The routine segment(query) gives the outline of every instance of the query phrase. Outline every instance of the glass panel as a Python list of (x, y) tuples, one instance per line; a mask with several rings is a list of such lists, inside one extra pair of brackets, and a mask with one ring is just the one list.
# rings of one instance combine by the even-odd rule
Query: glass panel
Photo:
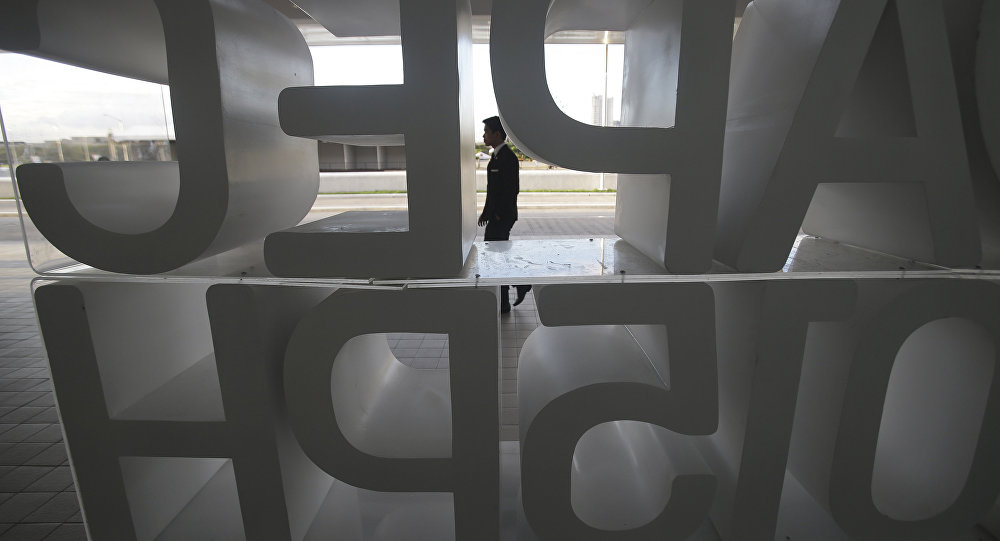
[[(11, 75), (0, 89), (0, 108), (3, 112), (5, 152), (0, 180), (0, 199), (20, 196), (15, 191), (17, 167), (29, 163), (112, 161), (172, 161), (174, 132), (168, 86), (98, 72), (19, 54), (0, 53), (0, 69)], [(2, 214), (19, 213), (25, 235), (29, 262), (36, 271), (43, 273), (74, 266), (76, 262), (64, 255), (41, 235), (17, 201), (4, 201)], [(12, 178), (10, 189), (5, 182), (8, 175)]]

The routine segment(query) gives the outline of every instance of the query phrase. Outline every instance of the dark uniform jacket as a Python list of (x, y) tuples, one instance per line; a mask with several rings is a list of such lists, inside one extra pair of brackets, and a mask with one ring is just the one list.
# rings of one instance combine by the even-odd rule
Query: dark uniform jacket
[(487, 166), (487, 194), (484, 209), (480, 218), (491, 221), (509, 221), (512, 225), (517, 219), (517, 196), (519, 192), (519, 163), (515, 154), (505, 143), (495, 151)]

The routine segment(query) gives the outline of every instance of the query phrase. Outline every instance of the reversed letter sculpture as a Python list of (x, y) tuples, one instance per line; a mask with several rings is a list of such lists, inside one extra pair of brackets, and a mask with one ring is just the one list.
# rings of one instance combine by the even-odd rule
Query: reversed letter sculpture
[[(520, 474), (514, 452), (502, 453), (499, 360), (513, 338), (500, 332), (496, 290), (477, 279), (457, 279), (474, 247), (475, 213), (471, 102), (471, 7), (468, 0), (304, 0), (295, 3), (339, 35), (401, 34), (405, 84), (363, 87), (313, 87), (309, 52), (294, 26), (260, 0), (18, 0), (0, 6), (0, 46), (95, 69), (160, 82), (170, 82), (180, 159), (178, 163), (28, 164), (17, 170), (26, 209), (49, 242), (81, 263), (119, 273), (156, 274), (248, 244), (278, 278), (104, 277), (50, 272), (37, 281), (34, 297), (88, 534), (93, 540), (416, 541), (685, 539), (689, 541), (804, 539), (875, 541), (949, 541), (981, 526), (1000, 536), (1000, 289), (997, 271), (929, 270), (919, 278), (901, 274), (618, 276), (605, 283), (570, 283), (565, 275), (541, 275), (535, 295), (542, 325), (523, 342), (517, 367)], [(798, 231), (944, 265), (969, 266), (990, 258), (996, 187), (997, 143), (997, 1), (948, 19), (939, 0), (755, 0), (731, 42), (733, 0), (493, 0), (491, 50), (498, 105), (506, 126), (522, 150), (557, 164), (583, 170), (621, 172), (615, 231), (670, 273), (706, 273), (713, 257), (743, 272), (781, 269)], [(407, 144), (409, 213), (351, 213), (297, 227), (317, 192), (316, 138), (401, 136)], [(624, 127), (587, 127), (561, 113), (545, 86), (543, 40), (557, 31), (577, 29), (625, 31)], [(449, 369), (419, 371), (396, 360), (384, 332), (448, 333)], [(976, 17), (980, 38), (955, 38)], [(423, 281), (355, 282), (356, 278), (428, 278)]]
[(950, 266), (973, 266), (981, 260), (979, 234), (943, 10), (941, 2), (898, 2), (858, 0), (803, 2), (780, 0), (758, 0), (749, 7), (736, 40), (715, 258), (740, 270), (756, 272), (781, 270), (800, 227), (809, 233), (905, 257)]
[[(629, 27), (604, 29), (626, 31), (626, 78), (623, 96), (623, 126), (619, 128), (588, 126), (573, 120), (559, 109), (546, 86), (543, 39), (558, 30), (575, 30), (581, 21), (573, 18), (546, 26), (547, 1), (519, 0), (494, 3), (491, 26), (491, 59), (497, 103), (507, 131), (522, 150), (544, 161), (577, 170), (620, 173), (615, 232), (639, 250), (674, 273), (699, 273), (707, 271), (713, 258), (707, 247), (712, 240), (718, 199), (731, 42), (733, 4), (732, 0), (657, 0), (643, 5), (629, 4)], [(608, 17), (599, 10), (586, 13), (588, 21), (595, 25), (622, 17)], [(605, 9), (617, 10), (618, 4), (606, 4)]]
[(472, 160), (474, 139), (471, 94), (471, 16), (468, 0), (403, 0), (399, 3), (404, 72), (403, 85), (289, 88), (282, 93), (279, 104), (282, 126), (290, 135), (319, 138), (332, 135), (403, 134), (406, 148), (408, 213), (348, 213), (268, 235), (265, 254), (268, 267), (275, 275), (293, 277), (430, 277), (453, 276), (463, 268), (475, 237), (475, 180)]
[[(272, 9), (256, 2), (155, 0), (162, 31), (143, 35), (144, 60), (154, 62), (165, 56), (166, 64), (132, 71), (132, 63), (124, 61), (116, 68), (138, 78), (169, 71), (179, 162), (25, 164), (17, 170), (21, 195), (34, 224), (57, 249), (76, 260), (102, 270), (133, 274), (150, 274), (171, 271), (188, 263), (235, 248), (275, 230), (294, 225), (305, 216), (315, 199), (319, 181), (316, 145), (284, 135), (278, 125), (277, 97), (282, 88), (312, 83), (312, 65), (307, 46), (294, 25)], [(23, 24), (38, 28), (44, 45), (50, 36), (66, 30), (67, 13), (57, 12), (66, 1), (40, 0), (34, 13), (24, 13)], [(88, 33), (91, 23), (122, 2), (101, 0), (70, 24), (79, 41), (98, 39)], [(139, 15), (119, 23), (147, 28), (155, 19), (155, 13), (128, 7), (124, 13)], [(133, 48), (117, 46), (114, 57), (131, 56)]]

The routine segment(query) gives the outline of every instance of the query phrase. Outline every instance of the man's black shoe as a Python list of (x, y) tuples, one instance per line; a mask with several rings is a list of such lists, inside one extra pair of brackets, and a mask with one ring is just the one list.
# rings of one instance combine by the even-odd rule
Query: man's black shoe
[(530, 285), (516, 285), (516, 299), (512, 306), (518, 306), (524, 299), (527, 293), (531, 290), (532, 286)]

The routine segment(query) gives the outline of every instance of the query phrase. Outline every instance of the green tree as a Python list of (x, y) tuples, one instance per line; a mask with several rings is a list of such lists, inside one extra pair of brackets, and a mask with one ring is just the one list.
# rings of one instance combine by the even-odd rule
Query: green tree
[(520, 161), (530, 160), (532, 159), (525, 154), (519, 149), (516, 146), (513, 142), (508, 141), (507, 144), (516, 155)]

